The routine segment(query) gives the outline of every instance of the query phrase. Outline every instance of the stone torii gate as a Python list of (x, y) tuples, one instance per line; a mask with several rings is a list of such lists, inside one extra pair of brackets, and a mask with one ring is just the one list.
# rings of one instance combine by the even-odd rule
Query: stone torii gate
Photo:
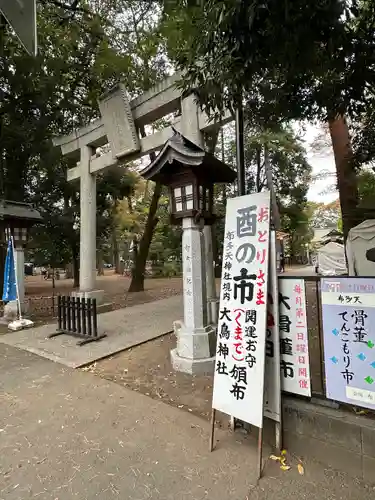
[[(104, 292), (96, 289), (96, 173), (102, 173), (111, 168), (118, 168), (151, 152), (160, 149), (173, 134), (173, 127), (200, 147), (204, 146), (204, 133), (212, 133), (221, 125), (233, 119), (229, 114), (219, 123), (210, 121), (206, 114), (201, 111), (193, 93), (182, 94), (175, 84), (181, 75), (177, 73), (135, 99), (128, 101), (125, 87), (120, 83), (102, 96), (99, 102), (101, 118), (67, 136), (56, 138), (54, 144), (61, 147), (62, 154), (77, 159), (77, 166), (69, 170), (67, 174), (68, 181), (80, 180), (80, 259), (79, 288), (78, 296), (96, 298), (100, 303)], [(213, 262), (211, 226), (204, 226), (206, 265), (207, 312), (210, 323), (216, 323), (217, 305)], [(172, 125), (145, 137), (140, 137), (139, 129), (175, 111), (181, 111), (181, 116), (176, 119)], [(100, 148), (108, 144), (111, 149), (103, 154)]]

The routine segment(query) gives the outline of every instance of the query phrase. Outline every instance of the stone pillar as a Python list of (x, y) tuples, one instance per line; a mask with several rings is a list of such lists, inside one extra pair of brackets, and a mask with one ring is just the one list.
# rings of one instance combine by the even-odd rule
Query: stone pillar
[(203, 227), (203, 222), (197, 224), (193, 218), (185, 218), (182, 225), (183, 231), (182, 243), (183, 261), (183, 279), (184, 319), (183, 323), (176, 322), (177, 348), (171, 351), (171, 360), (175, 370), (193, 374), (211, 374), (214, 368), (216, 336), (215, 328), (208, 324), (207, 313), (207, 307), (205, 258)]
[[(190, 93), (183, 98), (181, 103), (182, 117), (181, 128), (182, 134), (194, 143), (204, 149), (204, 138), (199, 126), (199, 108), (197, 98), (194, 93)], [(214, 273), (214, 269), (212, 245), (212, 228), (208, 225), (204, 225), (205, 250), (206, 278), (207, 304), (208, 324), (216, 324), (217, 313), (216, 294), (216, 289)]]
[(218, 309), (216, 287), (214, 267), (213, 253), (212, 225), (204, 225), (203, 234), (204, 234), (205, 256), (205, 262), (206, 268), (205, 272), (206, 280), (207, 300), (208, 320), (209, 324), (217, 324)]
[(190, 93), (183, 98), (181, 102), (182, 119), (181, 124), (181, 131), (184, 136), (192, 142), (204, 149), (204, 138), (199, 126), (199, 107), (197, 102), (197, 98), (194, 93)]
[(92, 152), (92, 148), (87, 146), (81, 147), (80, 170), (80, 272), (79, 276), (80, 286), (79, 296), (87, 298), (95, 298), (100, 302), (104, 292), (100, 290), (95, 290), (96, 280), (96, 177), (90, 173), (90, 163)]

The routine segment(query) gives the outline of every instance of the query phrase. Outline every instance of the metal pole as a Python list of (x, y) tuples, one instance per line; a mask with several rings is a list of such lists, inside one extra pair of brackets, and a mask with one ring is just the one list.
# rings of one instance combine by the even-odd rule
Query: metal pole
[(242, 98), (239, 98), (238, 100), (235, 118), (236, 124), (236, 148), (237, 170), (238, 196), (246, 195), (245, 174), (244, 149), (244, 124), (243, 109)]
[(212, 408), (211, 419), (211, 430), (209, 448), (210, 448), (210, 452), (212, 452), (214, 447), (214, 429), (215, 423), (216, 409)]
[[(4, 158), (3, 135), (4, 131), (3, 120), (3, 112), (0, 115), (0, 195), (5, 197), (4, 176)], [(1, 13), (0, 18), (0, 57), (3, 61), (3, 64), (5, 64), (4, 55), (5, 40), (6, 30), (6, 21), (3, 15)], [(0, 103), (2, 103), (4, 95), (3, 89), (0, 88)]]
[(274, 298), (271, 311), (275, 319), (275, 344), (277, 352), (274, 356), (278, 366), (276, 379), (272, 382), (275, 384), (275, 392), (277, 395), (277, 410), (279, 414), (279, 421), (275, 421), (275, 446), (277, 451), (281, 453), (282, 445), (282, 417), (283, 419), (282, 410), (281, 381), (280, 376), (280, 355), (279, 336), (280, 336), (278, 320), (279, 316), (278, 297), (278, 279), (277, 274), (276, 251), (276, 233), (274, 229), (271, 229), (270, 234), (270, 255), (269, 270), (270, 276), (269, 285), (271, 289), (270, 292)]
[(61, 299), (62, 301), (62, 319), (63, 329), (65, 332), (67, 328), (66, 319), (66, 297), (64, 296), (63, 295)]
[(80, 332), (84, 335), (86, 335), (86, 300), (87, 299), (83, 298), (81, 300), (81, 307), (82, 319), (81, 317), (82, 323), (82, 332)]
[(19, 320), (22, 320), (22, 314), (20, 297), (19, 290), (18, 275), (17, 270), (18, 272), (17, 265), (17, 260), (15, 256), (15, 248), (13, 236), (11, 236), (11, 242), (13, 254), (14, 266), (15, 278), (16, 290), (17, 298), (18, 312)]
[[(264, 414), (264, 394), (265, 386), (264, 382), (265, 376), (265, 371), (263, 374), (263, 399), (262, 406), (263, 412), (262, 410), (261, 426), (258, 430), (258, 466), (257, 470), (258, 474), (258, 478), (257, 476), (258, 482), (261, 478), (262, 472), (262, 462), (263, 440), (263, 436)], [(266, 352), (264, 352), (264, 368), (266, 359), (265, 361)]]
[(58, 330), (60, 331), (62, 328), (62, 302), (61, 297), (62, 296), (58, 295)]
[(81, 299), (82, 298), (78, 297), (76, 299), (76, 305), (77, 323), (77, 332), (80, 333), (82, 332), (81, 321)]
[(93, 302), (93, 333), (96, 338), (98, 336), (97, 321), (97, 306), (96, 299), (93, 299), (92, 304)]
[[(321, 283), (320, 279), (316, 281), (316, 292), (317, 312), (318, 328), (320, 359), (321, 382), (321, 386), (324, 397), (326, 394), (325, 369), (324, 362), (325, 362), (323, 354), (324, 352), (323, 327), (322, 322), (322, 309), (320, 299), (321, 301)], [(304, 281), (305, 289), (306, 291), (306, 285)]]
[(262, 471), (262, 458), (263, 438), (263, 427), (261, 427), (260, 429), (259, 427), (258, 440), (258, 468), (257, 473), (258, 471), (257, 478), (259, 480), (261, 479)]
[(70, 296), (68, 296), (66, 297), (67, 315), (67, 327), (68, 331), (71, 331), (71, 300)]
[(264, 159), (265, 171), (267, 182), (268, 189), (270, 190), (271, 196), (272, 221), (275, 230), (280, 230), (280, 217), (273, 180), (272, 173), (272, 168), (270, 163), (269, 150), (266, 144), (264, 147)]
[(92, 315), (92, 310), (91, 299), (89, 298), (87, 298), (86, 310), (87, 322), (87, 333), (90, 337), (92, 334), (92, 323), (91, 319)]
[(78, 331), (76, 329), (76, 301), (75, 297), (71, 297), (71, 302), (72, 320), (72, 331), (74, 332)]

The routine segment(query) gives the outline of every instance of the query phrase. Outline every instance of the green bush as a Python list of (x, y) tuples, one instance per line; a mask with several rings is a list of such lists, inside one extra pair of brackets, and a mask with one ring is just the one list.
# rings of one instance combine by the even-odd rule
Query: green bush
[(152, 267), (152, 276), (153, 278), (164, 277), (169, 277), (180, 276), (182, 273), (182, 269), (181, 262), (177, 261), (168, 261), (161, 265), (156, 265)]

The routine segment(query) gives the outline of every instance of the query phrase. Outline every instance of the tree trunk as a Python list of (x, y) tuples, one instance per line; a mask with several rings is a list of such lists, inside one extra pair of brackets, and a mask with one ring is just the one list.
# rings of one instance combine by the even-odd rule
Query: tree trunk
[(349, 230), (359, 222), (357, 218), (358, 192), (357, 178), (353, 163), (353, 154), (348, 126), (344, 116), (339, 116), (334, 119), (329, 120), (329, 128), (335, 160), (337, 177), (337, 183), (339, 192), (343, 226), (344, 239), (346, 240)]
[[(132, 278), (131, 283), (129, 288), (129, 292), (137, 292), (144, 291), (144, 284), (146, 263), (154, 230), (158, 222), (156, 215), (158, 204), (162, 190), (161, 184), (157, 183), (154, 190), (143, 234), (137, 246), (137, 251), (134, 257), (133, 263)], [(156, 156), (155, 152), (150, 152), (149, 157), (151, 162), (155, 160)], [(147, 136), (143, 125), (140, 129), (140, 133), (142, 137)], [(129, 210), (132, 211), (132, 208), (129, 204)]]
[(73, 265), (74, 264), (70, 263), (66, 265), (65, 271), (65, 275), (66, 279), (72, 279), (73, 277)]
[(131, 252), (129, 249), (129, 257), (131, 261), (132, 265), (131, 270), (133, 275), (136, 263), (138, 251), (138, 241), (136, 236), (134, 236), (132, 240), (131, 248)]
[(114, 269), (116, 274), (120, 274), (120, 264), (119, 251), (117, 238), (116, 231), (117, 230), (113, 229), (112, 234), (112, 243), (113, 263)]
[[(221, 127), (221, 159), (224, 164), (225, 162), (225, 149), (224, 134), (223, 127)], [(227, 187), (225, 183), (224, 183), (222, 187), (222, 193), (223, 203), (226, 208), (227, 196)]]
[(72, 255), (73, 275), (73, 288), (78, 288), (79, 286), (79, 264), (78, 249), (76, 245), (75, 244), (72, 248)]
[(150, 246), (155, 228), (158, 222), (156, 215), (159, 200), (162, 190), (161, 184), (157, 183), (154, 190), (144, 231), (139, 243), (132, 276), (132, 280), (129, 288), (129, 292), (137, 292), (144, 291), (145, 268)]
[(97, 251), (97, 275), (99, 276), (103, 276), (104, 274), (103, 257), (102, 250), (100, 249), (98, 250)]
[(256, 154), (257, 171), (256, 176), (256, 191), (257, 193), (261, 191), (261, 171), (262, 167), (261, 162), (261, 151), (260, 147), (257, 147)]

